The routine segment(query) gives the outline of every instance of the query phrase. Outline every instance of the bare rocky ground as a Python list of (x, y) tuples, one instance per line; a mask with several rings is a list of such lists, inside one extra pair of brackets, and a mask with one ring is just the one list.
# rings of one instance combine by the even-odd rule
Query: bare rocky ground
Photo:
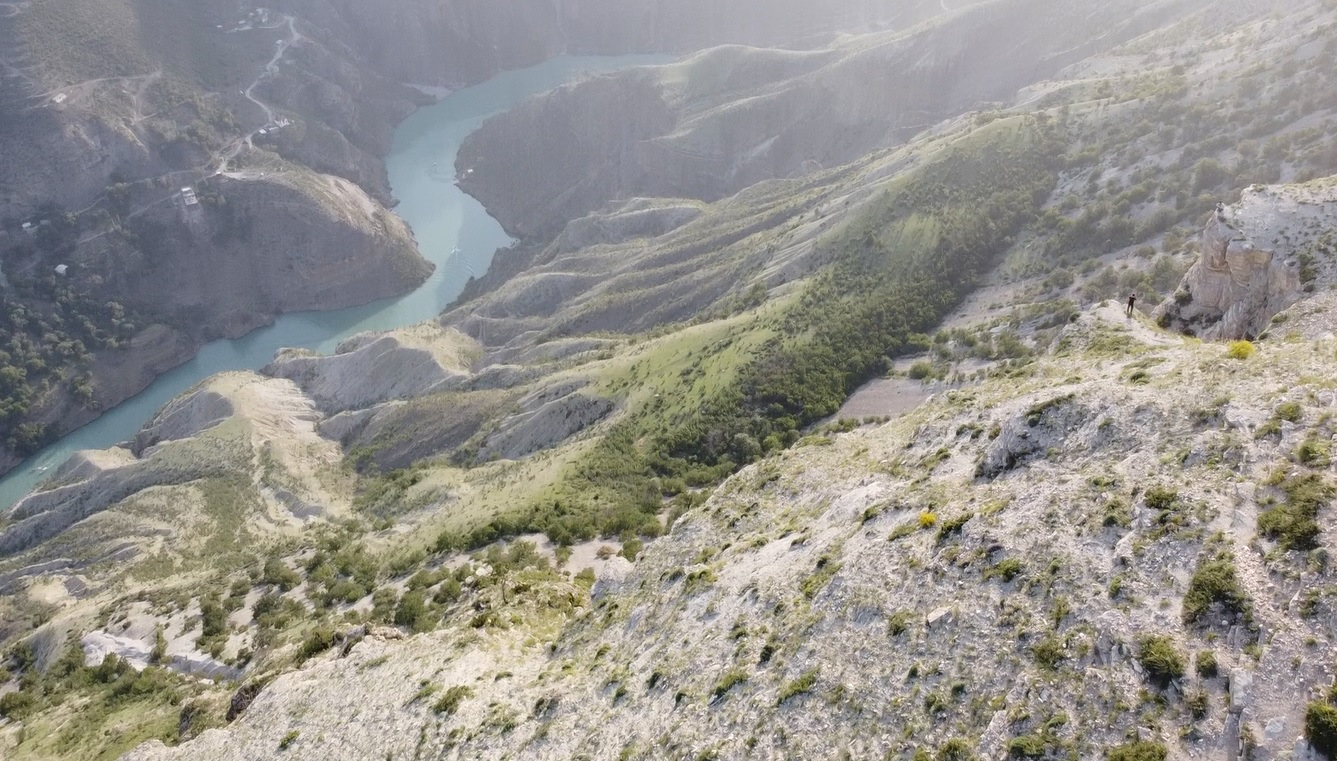
[[(850, 400), (858, 414), (893, 419), (814, 437), (739, 472), (628, 564), (616, 546), (576, 548), (565, 573), (595, 570), (590, 598), (559, 578), (503, 581), (504, 619), (479, 624), (478, 605), (448, 615), (443, 629), (418, 637), (382, 628), (269, 683), (240, 720), (172, 749), (151, 742), (126, 758), (254, 758), (279, 753), (301, 758), (866, 758), (934, 751), (961, 737), (984, 758), (1018, 755), (1097, 757), (1132, 733), (1166, 745), (1172, 758), (1235, 758), (1244, 746), (1252, 759), (1310, 758), (1303, 730), (1305, 704), (1334, 681), (1333, 577), (1326, 550), (1291, 550), (1259, 528), (1260, 515), (1288, 501), (1287, 483), (1309, 475), (1330, 481), (1337, 370), (1332, 262), (1324, 257), (1310, 295), (1275, 317), (1273, 335), (1247, 352), (1162, 330), (1148, 317), (1110, 301), (1079, 313), (1057, 330), (1025, 330), (1038, 355), (1023, 361), (963, 362), (979, 381), (956, 389), (894, 378), (873, 383)], [(1225, 557), (1236, 597), (1218, 595), (1199, 610), (1184, 601), (1200, 569)], [(945, 323), (958, 331), (986, 331), (1036, 306), (982, 309), (978, 298)], [(1183, 669), (1162, 683), (1140, 652), (1151, 635), (1168, 637)], [(479, 556), (452, 560), (481, 591), (492, 572)], [(1318, 513), (1320, 549), (1330, 543), (1337, 520), (1326, 498)], [(1273, 209), (1248, 202), (1230, 212), (1262, 216), (1284, 229)], [(446, 694), (461, 696), (449, 711), (439, 703)], [(1197, 667), (1213, 655), (1216, 671)]]
[[(1083, 314), (1062, 331), (1044, 356), (1009, 376), (945, 394), (894, 421), (820, 438), (742, 471), (647, 549), (623, 579), (598, 582), (589, 601), (564, 620), (526, 609), (504, 626), (475, 629), (463, 621), (418, 638), (369, 636), (343, 655), (326, 655), (269, 684), (242, 720), (174, 749), (146, 746), (127, 758), (256, 758), (274, 754), (287, 736), (290, 758), (395, 758), (868, 758), (938, 746), (965, 735), (985, 758), (1006, 755), (1013, 738), (1034, 736), (1052, 752), (1094, 757), (1133, 730), (1166, 743), (1173, 758), (1232, 758), (1242, 733), (1256, 743), (1253, 758), (1307, 757), (1301, 734), (1304, 700), (1332, 682), (1334, 635), (1326, 553), (1286, 552), (1257, 532), (1258, 514), (1285, 496), (1268, 482), (1276, 472), (1331, 475), (1331, 465), (1294, 459), (1301, 442), (1331, 440), (1337, 343), (1315, 332), (1263, 343), (1251, 359), (1230, 359), (1224, 346), (1168, 335), (1112, 304)], [(1215, 607), (1200, 620), (1185, 621), (1183, 597), (1197, 566), (1222, 550), (1230, 552), (1249, 616)], [(1137, 659), (1140, 637), (1167, 634), (1190, 666), (1162, 689)], [(436, 692), (459, 685), (472, 690), (453, 714), (433, 711)], [(1299, 421), (1261, 433), (1284, 401), (1300, 405)], [(1208, 650), (1218, 658), (1220, 676), (1197, 675), (1191, 658)], [(1326, 545), (1337, 523), (1326, 505), (1318, 516)], [(1205, 712), (1196, 716), (1185, 696), (1207, 695)], [(1333, 300), (1326, 293), (1295, 308), (1313, 310)], [(1173, 493), (1168, 506), (1148, 494)]]

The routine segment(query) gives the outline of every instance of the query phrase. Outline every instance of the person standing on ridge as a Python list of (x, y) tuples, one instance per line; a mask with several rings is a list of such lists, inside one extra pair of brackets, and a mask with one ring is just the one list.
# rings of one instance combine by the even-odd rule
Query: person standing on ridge
[(1129, 295), (1127, 302), (1127, 316), (1131, 318), (1133, 314), (1135, 303), (1138, 297), (1135, 292)]

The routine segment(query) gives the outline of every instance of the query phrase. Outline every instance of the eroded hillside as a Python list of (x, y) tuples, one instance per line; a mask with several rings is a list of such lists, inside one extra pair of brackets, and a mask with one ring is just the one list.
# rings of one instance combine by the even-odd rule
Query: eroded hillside
[[(0, 522), (0, 632), (6, 644), (3, 748), (21, 757), (473, 757), (632, 758), (1073, 756), (1136, 759), (1304, 755), (1305, 714), (1319, 717), (1307, 735), (1323, 751), (1330, 663), (1331, 422), (1334, 183), (1331, 86), (1335, 8), (1315, 3), (1283, 8), (1160, 5), (1159, 29), (1114, 36), (1009, 93), (912, 134), (871, 138), (855, 161), (755, 183), (722, 198), (619, 198), (503, 253), (463, 302), (430, 325), (347, 340), (332, 357), (285, 351), (265, 371), (214, 378), (166, 407), (127, 447), (80, 455)], [(762, 89), (776, 62), (799, 69), (858, 42), (842, 41), (820, 53), (719, 50), (684, 64), (580, 84), (530, 104), (544, 109), (629, 80), (669, 81), (733, 107), (716, 75)], [(998, 9), (968, 9), (917, 30), (862, 38), (873, 48), (908, 49)], [(1118, 304), (1130, 290), (1142, 296), (1132, 318)]]

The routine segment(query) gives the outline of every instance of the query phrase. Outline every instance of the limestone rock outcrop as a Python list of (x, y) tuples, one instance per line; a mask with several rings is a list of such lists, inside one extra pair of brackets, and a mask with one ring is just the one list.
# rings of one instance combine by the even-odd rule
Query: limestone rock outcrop
[(1201, 256), (1185, 275), (1175, 295), (1152, 313), (1162, 326), (1210, 340), (1257, 338), (1268, 326), (1273, 317), (1298, 301), (1320, 272), (1311, 247), (1337, 216), (1337, 187), (1322, 181), (1299, 186), (1250, 186), (1236, 205), (1218, 205), (1206, 224), (1200, 238)]

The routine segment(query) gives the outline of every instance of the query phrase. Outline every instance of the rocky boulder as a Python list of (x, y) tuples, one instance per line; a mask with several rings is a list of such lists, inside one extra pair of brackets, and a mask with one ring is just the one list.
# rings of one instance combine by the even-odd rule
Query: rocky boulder
[(1167, 327), (1173, 326), (1210, 340), (1254, 338), (1264, 330), (1273, 316), (1298, 300), (1301, 286), (1296, 260), (1284, 260), (1273, 250), (1263, 248), (1243, 231), (1235, 209), (1222, 206), (1212, 215), (1201, 236), (1202, 255), (1186, 274), (1174, 298), (1159, 307), (1155, 316)]
[(1250, 186), (1235, 205), (1219, 205), (1207, 222), (1200, 238), (1201, 258), (1187, 272), (1174, 296), (1152, 314), (1165, 327), (1211, 340), (1255, 338), (1265, 330), (1274, 316), (1299, 301), (1306, 291), (1313, 290), (1315, 282), (1331, 280), (1316, 252), (1328, 244), (1333, 221), (1337, 219), (1337, 184), (1330, 178), (1300, 185)]

